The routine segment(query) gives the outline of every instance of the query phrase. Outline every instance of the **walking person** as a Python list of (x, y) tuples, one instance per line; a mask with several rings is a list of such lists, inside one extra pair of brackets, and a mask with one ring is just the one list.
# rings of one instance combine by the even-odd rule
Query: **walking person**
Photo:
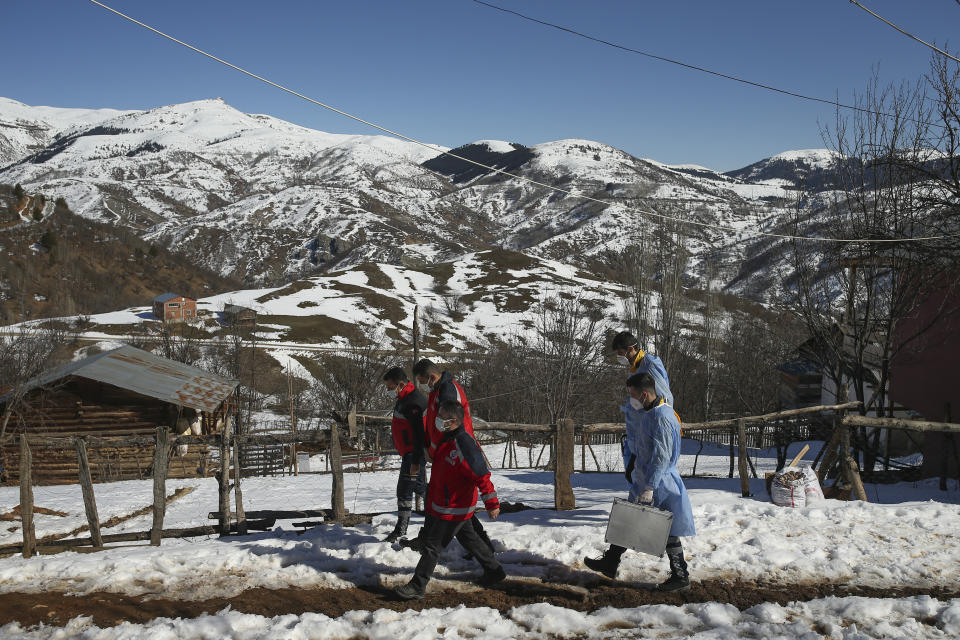
[[(628, 331), (622, 331), (613, 338), (611, 345), (611, 351), (615, 354), (619, 363), (628, 367), (628, 377), (645, 372), (650, 373), (656, 381), (658, 395), (663, 398), (668, 404), (673, 405), (673, 396), (670, 390), (668, 376), (662, 360), (655, 355), (647, 353), (639, 348), (639, 341)], [(621, 408), (625, 415), (626, 429), (626, 435), (621, 445), (626, 481), (628, 485), (632, 484), (632, 474), (636, 459), (636, 453), (632, 448), (633, 437), (639, 426), (639, 416), (635, 413), (628, 411), (628, 399)]]
[[(461, 385), (450, 374), (425, 357), (416, 363), (413, 370), (414, 377), (420, 384), (429, 386), (430, 390), (424, 421), (426, 438), (427, 454), (432, 461), (437, 446), (444, 435), (435, 426), (439, 406), (445, 402), (455, 402), (463, 408), (463, 428), (470, 436), (474, 435), (471, 413), (467, 396)], [(471, 525), (493, 553), (494, 547), (480, 520), (474, 515), (471, 519)]]
[(420, 535), (421, 545), (421, 556), (410, 582), (395, 589), (397, 596), (405, 600), (422, 598), (436, 566), (439, 555), (455, 537), (465, 549), (477, 559), (484, 571), (476, 582), (482, 586), (492, 586), (507, 577), (501, 565), (496, 561), (491, 550), (468, 522), (474, 515), (479, 494), (491, 519), (496, 519), (500, 512), (498, 496), (490, 479), (490, 470), (475, 439), (464, 429), (464, 408), (455, 401), (445, 401), (439, 405), (435, 426), (442, 435), (435, 451), (426, 504), (426, 521)]
[[(689, 574), (680, 538), (696, 534), (689, 498), (677, 467), (681, 446), (680, 420), (670, 404), (658, 394), (655, 377), (646, 372), (633, 375), (626, 382), (630, 394), (629, 411), (636, 413), (639, 418), (639, 428), (634, 434), (631, 446), (637, 456), (632, 475), (632, 483), (629, 500), (642, 504), (649, 504), (674, 513), (666, 549), (671, 573), (670, 578), (656, 587), (660, 591), (675, 591), (689, 589)], [(586, 558), (585, 565), (611, 578), (615, 577), (625, 548), (611, 545), (601, 558)]]
[(396, 393), (396, 398), (391, 427), (394, 446), (401, 458), (401, 465), (397, 488), (398, 519), (394, 530), (385, 538), (385, 542), (395, 542), (406, 535), (413, 509), (415, 495), (423, 498), (426, 492), (425, 471), (425, 436), (423, 419), (427, 404), (427, 399), (407, 377), (403, 369), (399, 367), (393, 367), (384, 374), (383, 381), (387, 389)]

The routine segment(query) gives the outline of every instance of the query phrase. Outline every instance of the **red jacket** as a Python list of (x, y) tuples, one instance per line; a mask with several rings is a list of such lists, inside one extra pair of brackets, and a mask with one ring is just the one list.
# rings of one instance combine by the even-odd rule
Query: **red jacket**
[(401, 456), (411, 452), (416, 454), (415, 464), (423, 464), (424, 449), (425, 447), (423, 417), (427, 402), (426, 397), (417, 390), (413, 382), (408, 382), (405, 386), (398, 390), (397, 399), (394, 407), (391, 427), (394, 445), (396, 449)]
[(468, 399), (463, 389), (448, 372), (444, 371), (428, 397), (427, 408), (424, 418), (424, 426), (427, 438), (427, 444), (430, 456), (434, 458), (436, 448), (444, 434), (436, 429), (435, 421), (440, 403), (449, 400), (457, 402), (463, 406), (464, 412), (463, 426), (467, 433), (473, 436), (473, 428)]
[(458, 521), (470, 519), (475, 511), (478, 494), (488, 511), (499, 507), (498, 497), (490, 478), (490, 472), (479, 446), (473, 436), (462, 428), (443, 434), (435, 454), (427, 493), (426, 510), (430, 515), (443, 520)]

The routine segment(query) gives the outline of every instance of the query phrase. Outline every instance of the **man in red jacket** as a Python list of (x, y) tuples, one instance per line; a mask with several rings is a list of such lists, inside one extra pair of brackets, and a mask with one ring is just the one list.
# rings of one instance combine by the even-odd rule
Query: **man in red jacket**
[(414, 504), (414, 495), (424, 496), (426, 492), (424, 451), (425, 446), (423, 416), (428, 400), (407, 377), (403, 369), (399, 367), (393, 367), (384, 374), (383, 381), (388, 390), (397, 392), (397, 399), (394, 407), (391, 429), (395, 448), (401, 457), (401, 468), (397, 487), (398, 519), (394, 530), (386, 537), (385, 542), (395, 542), (406, 534)]
[(414, 376), (420, 384), (429, 386), (430, 390), (426, 412), (424, 418), (424, 424), (427, 437), (428, 454), (432, 457), (435, 449), (443, 435), (435, 426), (435, 421), (440, 403), (447, 401), (452, 401), (462, 405), (464, 414), (463, 423), (464, 428), (468, 434), (473, 435), (472, 419), (467, 396), (461, 385), (457, 382), (449, 372), (440, 370), (438, 366), (429, 359), (424, 358), (416, 363), (413, 370)]
[(473, 517), (479, 495), (491, 519), (496, 519), (500, 512), (498, 496), (490, 479), (490, 471), (476, 441), (463, 427), (464, 415), (463, 406), (456, 402), (448, 401), (440, 404), (434, 425), (442, 435), (436, 448), (426, 502), (426, 521), (420, 536), (422, 543), (421, 558), (409, 583), (396, 588), (395, 592), (402, 599), (418, 599), (423, 597), (442, 550), (456, 537), (460, 544), (478, 560), (484, 570), (477, 582), (482, 586), (490, 586), (503, 580), (507, 576), (490, 549), (467, 522)]

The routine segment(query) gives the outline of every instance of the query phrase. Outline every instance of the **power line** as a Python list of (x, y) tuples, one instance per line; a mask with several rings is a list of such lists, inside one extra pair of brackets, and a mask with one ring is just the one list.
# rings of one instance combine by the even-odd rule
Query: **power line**
[[(575, 192), (506, 171), (448, 151), (443, 151), (436, 145), (426, 143), (366, 120), (307, 96), (240, 67), (163, 32), (155, 28), (118, 11), (96, 0), (88, 0), (92, 3), (112, 13), (191, 50), (264, 83), (338, 114), (401, 139), (501, 175), (574, 197), (608, 206), (613, 203)], [(623, 206), (626, 210), (635, 212), (641, 215), (678, 223), (716, 230), (750, 234), (759, 237), (820, 242), (879, 244), (905, 242), (916, 242), (947, 239), (960, 236), (960, 235), (916, 237), (912, 238), (862, 239), (829, 238), (810, 236), (801, 236), (740, 229), (728, 226), (706, 223), (659, 213), (655, 211)]]
[(885, 117), (895, 117), (891, 114), (874, 111), (853, 105), (844, 104), (836, 100), (830, 100), (800, 93), (747, 79), (734, 75), (712, 70), (704, 67), (625, 46), (566, 27), (537, 18), (481, 0), (471, 0), (476, 3), (529, 21), (563, 31), (573, 35), (618, 49), (689, 69), (759, 88), (806, 100), (830, 105), (864, 113), (881, 115)]
[(850, 2), (876, 18), (890, 26), (901, 33), (922, 44), (950, 59), (960, 63), (960, 59), (957, 58), (932, 44), (925, 41), (910, 33), (871, 10), (856, 0), (850, 0)]

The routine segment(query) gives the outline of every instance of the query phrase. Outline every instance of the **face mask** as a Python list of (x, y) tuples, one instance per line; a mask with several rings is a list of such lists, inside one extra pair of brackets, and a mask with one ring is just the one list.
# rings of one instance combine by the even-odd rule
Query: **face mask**
[(617, 358), (617, 362), (621, 364), (621, 365), (628, 366), (632, 363), (630, 361), (626, 356), (622, 355), (618, 355)]
[(629, 400), (630, 404), (634, 409), (639, 410), (643, 408), (643, 403), (638, 399), (632, 396)]
[(449, 430), (452, 428), (452, 424), (448, 426), (445, 422), (445, 420), (438, 415), (435, 419), (435, 426), (438, 431), (444, 432)]

